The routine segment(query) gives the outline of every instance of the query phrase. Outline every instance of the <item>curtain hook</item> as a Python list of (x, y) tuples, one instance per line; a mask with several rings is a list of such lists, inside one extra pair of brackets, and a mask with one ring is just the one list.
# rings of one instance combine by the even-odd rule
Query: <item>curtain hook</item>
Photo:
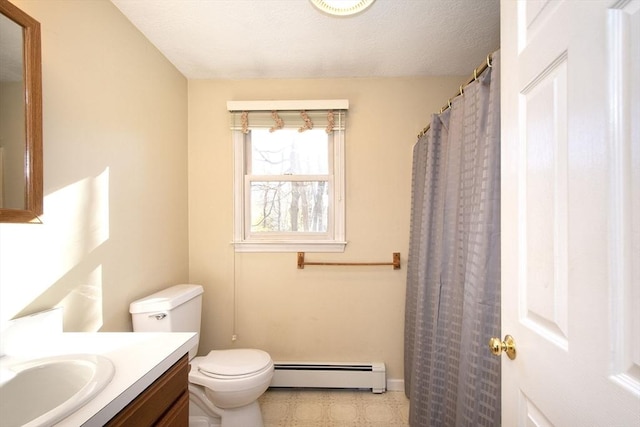
[(452, 107), (451, 103), (451, 99), (449, 97), (448, 102), (448, 108), (451, 108)]
[(477, 69), (474, 69), (474, 80), (475, 82), (478, 78), (477, 73)]
[(459, 90), (460, 97), (461, 96), (465, 95), (464, 94), (463, 89), (463, 85), (460, 85)]
[(486, 59), (487, 63), (487, 65), (490, 69), (492, 67), (491, 60), (491, 54), (488, 54)]

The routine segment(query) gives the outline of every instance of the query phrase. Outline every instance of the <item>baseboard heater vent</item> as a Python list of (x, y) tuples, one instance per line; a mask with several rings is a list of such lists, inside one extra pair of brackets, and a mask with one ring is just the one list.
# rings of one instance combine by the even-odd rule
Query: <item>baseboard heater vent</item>
[(305, 388), (335, 388), (358, 389), (371, 389), (373, 393), (383, 393), (386, 389), (386, 370), (383, 362), (365, 363), (327, 363), (305, 362), (274, 362), (275, 368), (273, 378), (270, 385), (272, 387)]

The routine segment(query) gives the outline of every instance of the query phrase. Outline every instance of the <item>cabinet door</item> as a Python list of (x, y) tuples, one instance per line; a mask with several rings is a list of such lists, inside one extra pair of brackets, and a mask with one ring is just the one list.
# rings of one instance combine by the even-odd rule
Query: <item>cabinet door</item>
[(161, 425), (166, 426), (188, 426), (188, 377), (189, 367), (187, 355), (185, 355), (109, 422), (106, 426), (132, 426), (141, 427)]
[(189, 419), (189, 396), (188, 392), (184, 392), (174, 404), (156, 423), (156, 427), (188, 427)]

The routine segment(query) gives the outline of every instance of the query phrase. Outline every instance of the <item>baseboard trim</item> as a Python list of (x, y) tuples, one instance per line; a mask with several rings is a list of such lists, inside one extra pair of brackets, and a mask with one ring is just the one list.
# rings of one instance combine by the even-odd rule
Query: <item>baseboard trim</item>
[(387, 392), (388, 391), (403, 391), (404, 393), (404, 379), (388, 379), (386, 383)]

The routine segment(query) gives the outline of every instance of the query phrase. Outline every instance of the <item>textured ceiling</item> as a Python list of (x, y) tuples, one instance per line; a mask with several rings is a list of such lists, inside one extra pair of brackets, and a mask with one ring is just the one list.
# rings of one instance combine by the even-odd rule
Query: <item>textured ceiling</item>
[(384, 77), (446, 75), (468, 75), (483, 61), (487, 54), (499, 48), (499, 0), (376, 0), (372, 6), (360, 14), (348, 17), (331, 17), (316, 10), (309, 0), (111, 0), (134, 25), (188, 78), (192, 79)]

